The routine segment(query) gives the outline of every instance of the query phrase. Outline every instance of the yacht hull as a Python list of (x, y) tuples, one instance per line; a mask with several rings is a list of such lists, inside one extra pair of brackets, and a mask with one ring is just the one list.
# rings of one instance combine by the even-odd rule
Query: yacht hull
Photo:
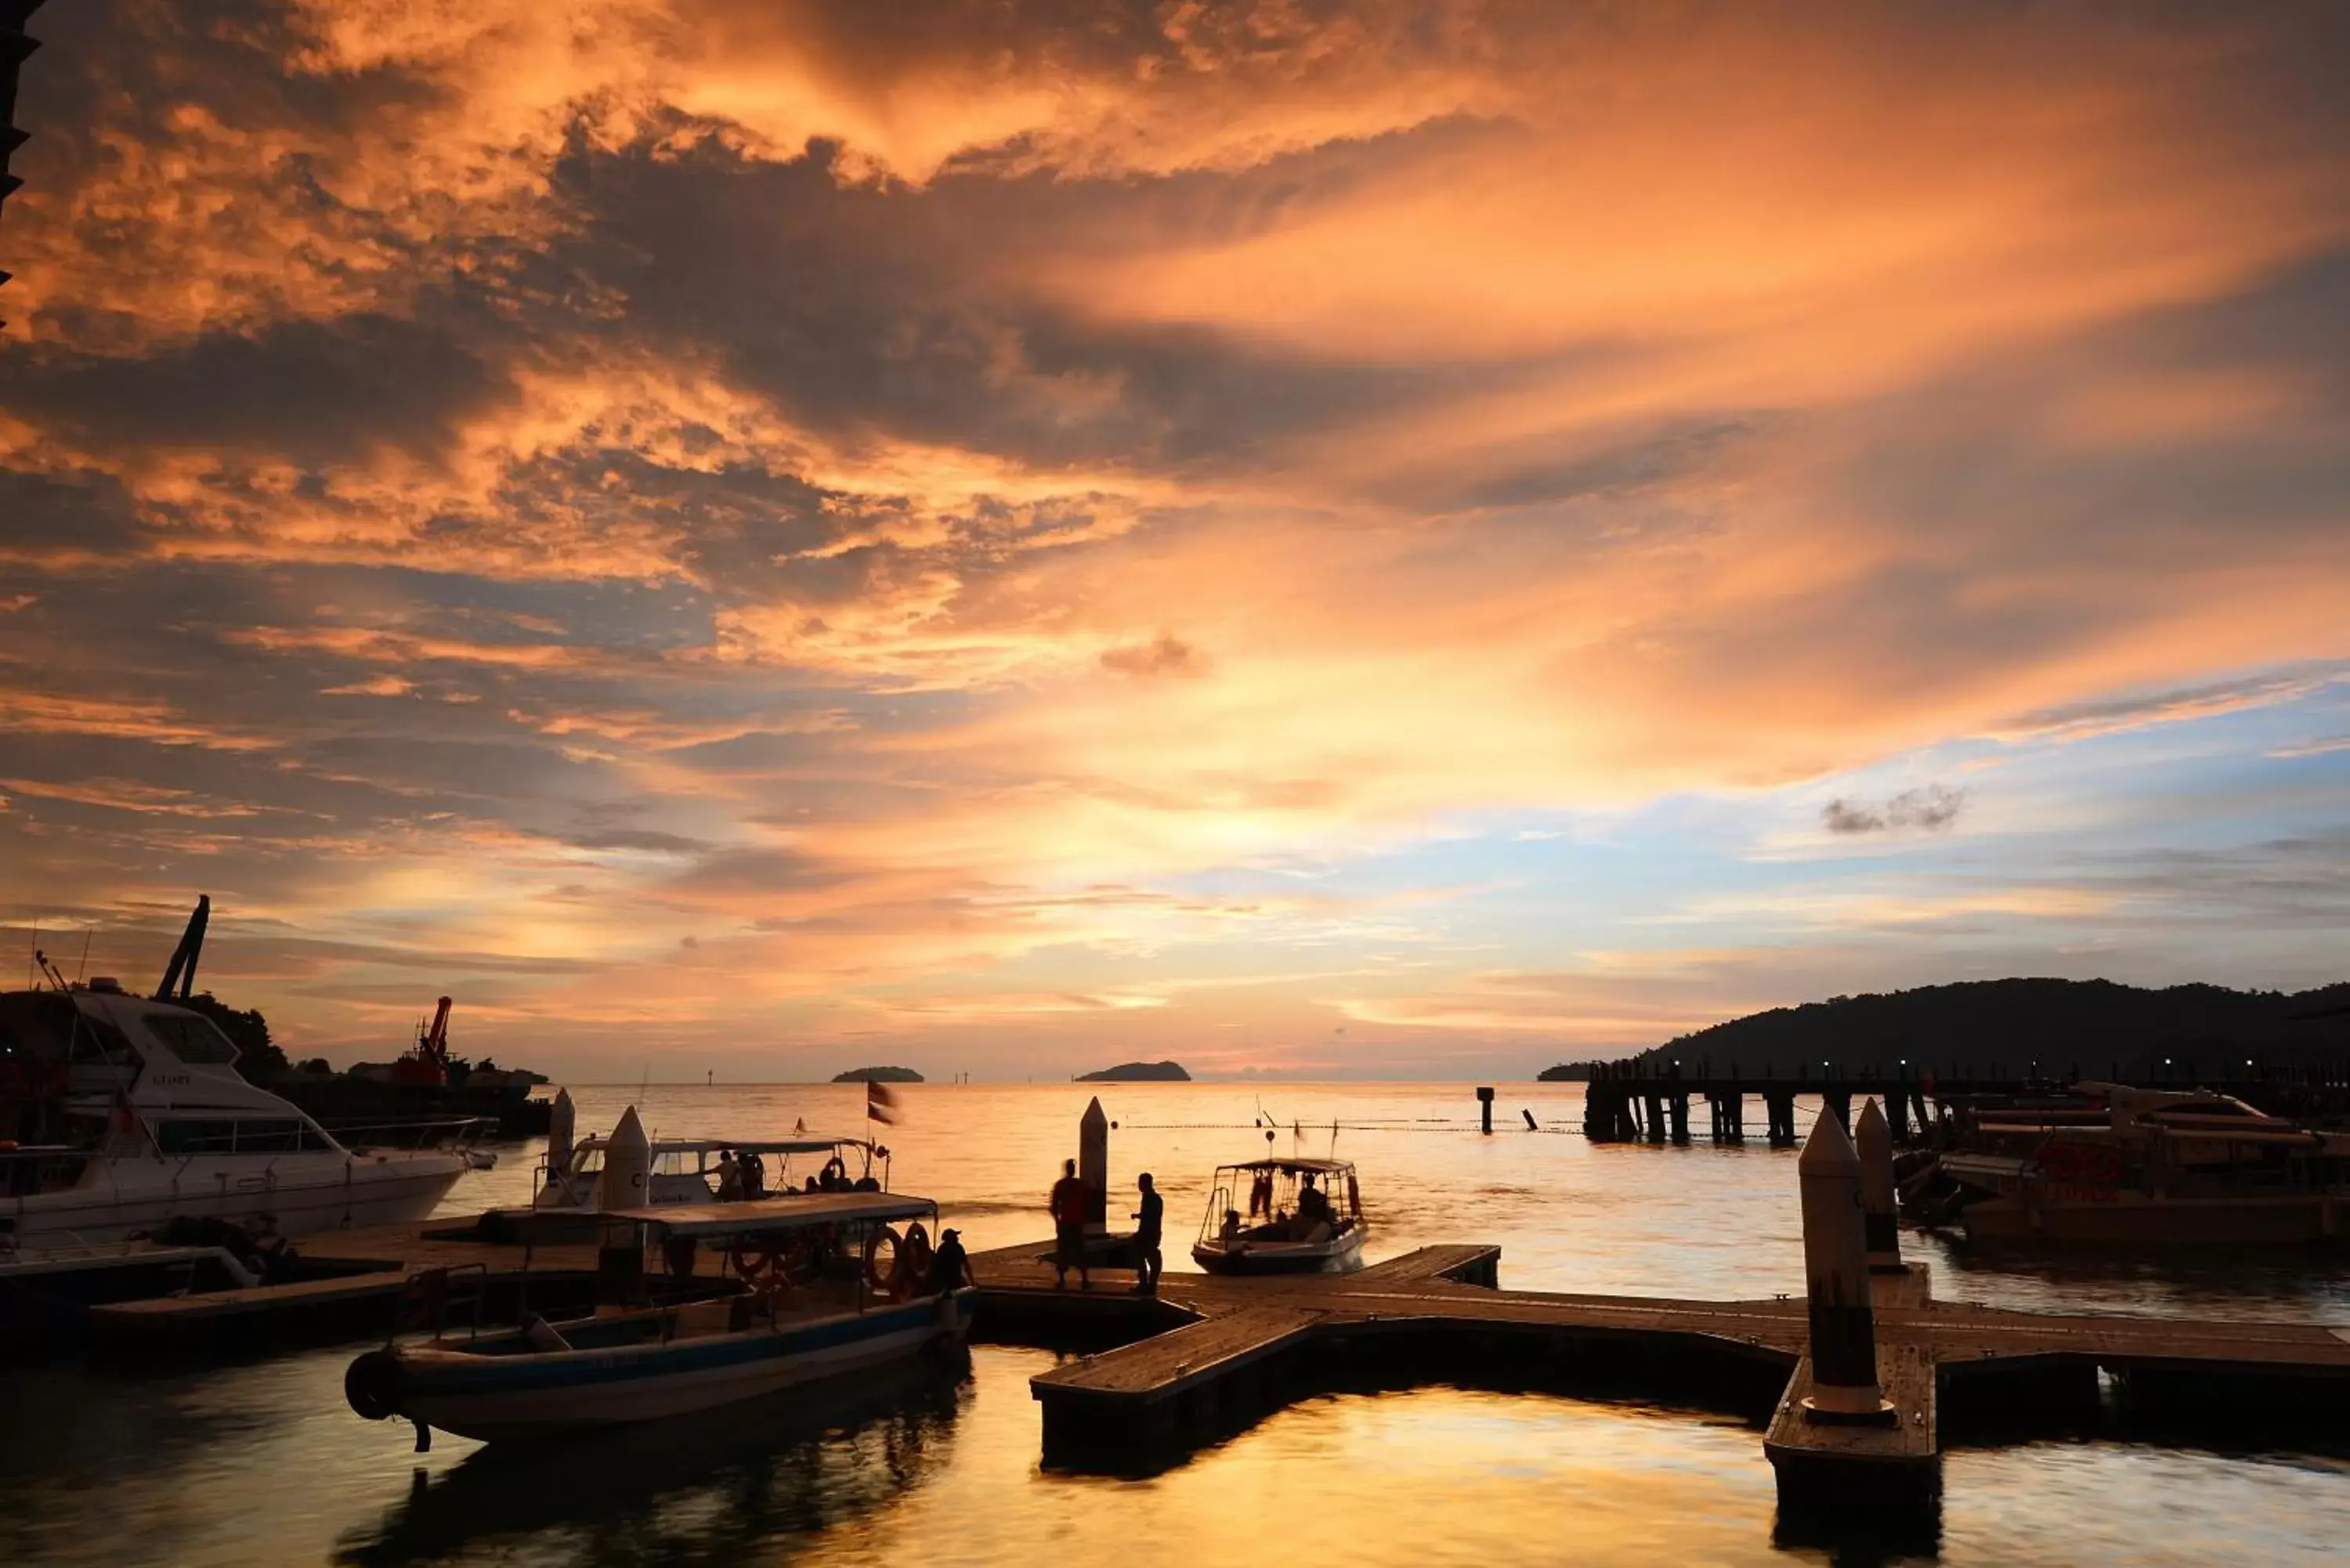
[(149, 1180), (141, 1169), (126, 1177), (101, 1175), (95, 1186), (0, 1200), (0, 1219), (11, 1220), (20, 1246), (40, 1247), (114, 1241), (158, 1229), (174, 1218), (218, 1219), (293, 1238), (332, 1230), (411, 1222), (430, 1217), (470, 1166), (463, 1154), (436, 1152), (338, 1160), (329, 1168), (295, 1172), (254, 1172), (248, 1160), (239, 1168), (160, 1174)]
[(2136, 1193), (2091, 1201), (2003, 1197), (1974, 1203), (1961, 1216), (1970, 1242), (2018, 1244), (2054, 1243), (2126, 1247), (2301, 1245), (2337, 1241), (2350, 1232), (2350, 1199), (2317, 1194), (2271, 1197), (2148, 1199)]

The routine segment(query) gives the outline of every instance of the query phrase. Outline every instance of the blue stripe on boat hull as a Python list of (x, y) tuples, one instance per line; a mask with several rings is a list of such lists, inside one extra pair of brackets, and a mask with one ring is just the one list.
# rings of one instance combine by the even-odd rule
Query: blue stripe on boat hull
[(710, 1408), (918, 1353), (939, 1339), (959, 1336), (972, 1318), (976, 1292), (957, 1292), (952, 1328), (943, 1321), (935, 1299), (814, 1323), (804, 1327), (652, 1344), (608, 1351), (571, 1351), (514, 1356), (478, 1356), (426, 1347), (401, 1353), (400, 1414), (453, 1432), (491, 1440), (573, 1428), (617, 1425)]

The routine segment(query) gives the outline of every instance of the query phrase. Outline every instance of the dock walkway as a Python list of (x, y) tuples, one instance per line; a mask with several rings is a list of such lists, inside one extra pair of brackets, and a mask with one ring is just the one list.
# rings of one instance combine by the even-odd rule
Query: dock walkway
[(1891, 1410), (1882, 1424), (1834, 1425), (1804, 1418), (1802, 1401), (1810, 1392), (1806, 1304), (1800, 1299), (1707, 1301), (1505, 1291), (1495, 1287), (1498, 1247), (1426, 1247), (1350, 1274), (1237, 1278), (1168, 1273), (1148, 1317), (1136, 1315), (1130, 1272), (1099, 1271), (1093, 1292), (1055, 1289), (1045, 1242), (974, 1255), (983, 1334), (1015, 1342), (1035, 1327), (1052, 1344), (1073, 1319), (1118, 1316), (1138, 1338), (1120, 1347), (1070, 1360), (1032, 1378), (1048, 1461), (1080, 1469), (1156, 1469), (1291, 1400), (1337, 1386), (1428, 1380), (1523, 1385), (1559, 1374), (1576, 1384), (1682, 1395), (1693, 1404), (1745, 1407), (1768, 1425), (1765, 1448), (1788, 1498), (1848, 1483), (1864, 1469), (1871, 1490), (1889, 1502), (1938, 1495), (1945, 1404), (1954, 1389), (2012, 1412), (2095, 1406), (2099, 1370), (2152, 1395), (2183, 1389), (2235, 1402), (2334, 1400), (2350, 1390), (2350, 1332), (2319, 1325), (2028, 1313), (1934, 1299), (1922, 1265), (1875, 1282), (1878, 1377)]
[(525, 1292), (544, 1309), (584, 1300), (598, 1264), (593, 1245), (525, 1245), (486, 1241), (464, 1220), (443, 1220), (321, 1232), (300, 1238), (295, 1246), (308, 1274), (294, 1280), (227, 1290), (166, 1295), (94, 1306), (88, 1311), (88, 1335), (101, 1353), (130, 1356), (239, 1353), (380, 1334), (390, 1327), (400, 1299), (416, 1275), (444, 1268), (452, 1272), (445, 1321), (463, 1324), (485, 1308), (493, 1317), (512, 1316)]

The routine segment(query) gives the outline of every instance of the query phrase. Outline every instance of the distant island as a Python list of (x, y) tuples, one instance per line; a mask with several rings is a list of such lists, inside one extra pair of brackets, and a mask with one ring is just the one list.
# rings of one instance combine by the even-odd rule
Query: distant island
[(924, 1083), (922, 1075), (908, 1067), (890, 1065), (874, 1065), (847, 1070), (835, 1075), (833, 1083)]
[[(1765, 1011), (1696, 1031), (1632, 1057), (1652, 1067), (1706, 1060), (1718, 1071), (1794, 1073), (1799, 1065), (1915, 1064), (1938, 1070), (1953, 1062), (2023, 1064), (2034, 1060), (2101, 1077), (2114, 1066), (2143, 1068), (2149, 1054), (2215, 1061), (2226, 1053), (2243, 1052), (2278, 1066), (2341, 1054), (2350, 1046), (2350, 981), (2300, 992), (2241, 992), (2203, 983), (2149, 990), (2105, 981), (2015, 978), (1850, 996)], [(1542, 1082), (1587, 1079), (1590, 1063), (1549, 1067), (1539, 1075)]]
[(1156, 1063), (1128, 1063), (1077, 1076), (1074, 1081), (1084, 1083), (1139, 1082), (1191, 1082), (1191, 1076), (1180, 1064), (1172, 1060)]

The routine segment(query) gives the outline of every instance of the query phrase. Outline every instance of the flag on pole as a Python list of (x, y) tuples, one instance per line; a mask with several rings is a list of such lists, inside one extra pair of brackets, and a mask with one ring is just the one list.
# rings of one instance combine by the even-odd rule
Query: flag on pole
[(898, 1097), (892, 1089), (880, 1083), (868, 1080), (867, 1085), (867, 1115), (868, 1122), (888, 1126), (900, 1125), (901, 1107)]

